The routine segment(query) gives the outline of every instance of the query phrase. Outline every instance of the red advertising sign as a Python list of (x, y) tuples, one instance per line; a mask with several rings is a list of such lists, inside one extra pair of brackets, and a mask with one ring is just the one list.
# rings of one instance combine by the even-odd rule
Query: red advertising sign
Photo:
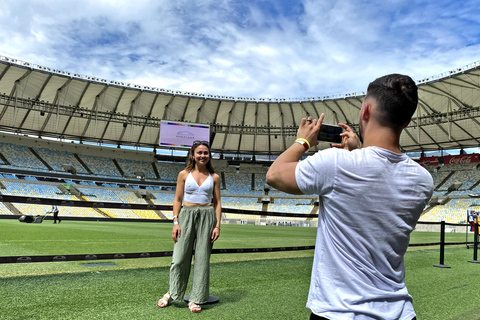
[[(476, 163), (480, 162), (479, 158), (479, 154), (461, 154), (463, 155), (445, 156), (444, 156), (443, 160), (443, 164), (446, 165), (456, 165), (463, 164)], [(425, 166), (439, 166), (439, 157), (421, 157), (420, 160), (420, 165)]]
[(438, 157), (421, 157), (420, 160), (420, 165), (425, 166), (439, 166), (439, 162)]
[(479, 154), (462, 154), (464, 155), (446, 156), (444, 158), (444, 165), (449, 165), (464, 164), (475, 163), (479, 162)]

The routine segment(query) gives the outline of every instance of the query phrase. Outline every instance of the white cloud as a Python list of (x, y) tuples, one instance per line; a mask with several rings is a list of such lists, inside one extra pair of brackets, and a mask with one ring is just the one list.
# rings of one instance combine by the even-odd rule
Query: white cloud
[(392, 72), (406, 73), (417, 79), (428, 77), (479, 60), (480, 26), (480, 10), (474, 1), (451, 1), (441, 0), (433, 2), (381, 1), (360, 2), (353, 0), (322, 1), (306, 0), (302, 2), (281, 0), (243, 2), (237, 1), (150, 1), (146, 0), (126, 1), (52, 1), (3, 0), (0, 6), (0, 54), (38, 64), (82, 74), (157, 87), (219, 95), (253, 97), (309, 97), (361, 91), (376, 77)]

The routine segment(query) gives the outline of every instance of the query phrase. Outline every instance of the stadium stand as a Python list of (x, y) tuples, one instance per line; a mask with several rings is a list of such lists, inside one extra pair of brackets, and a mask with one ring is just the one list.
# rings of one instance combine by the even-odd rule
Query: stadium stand
[[(312, 98), (308, 98), (308, 108), (303, 100), (285, 102), (285, 99), (240, 99), (224, 96), (208, 96), (179, 91), (171, 92), (97, 78), (55, 70), (20, 60), (1, 56), (0, 61), (2, 93), (1, 94), (3, 130), (0, 136), (0, 192), (4, 195), (95, 201), (165, 205), (172, 205), (177, 174), (185, 167), (177, 149), (156, 153), (159, 145), (159, 120), (210, 123), (212, 148), (219, 158), (217, 171), (221, 176), (221, 188), (224, 208), (287, 213), (309, 213), (315, 211), (314, 199), (294, 198), (273, 189), (268, 192), (271, 202), (263, 201), (266, 170), (270, 161), (293, 141), (298, 121), (305, 113), (318, 114), (325, 112), (327, 118), (346, 123), (358, 117), (363, 94), (353, 93)], [(473, 163), (463, 148), (454, 163), (443, 151), (455, 148), (478, 147), (478, 137), (472, 134), (477, 129), (478, 106), (474, 99), (478, 94), (478, 87), (473, 80), (478, 77), (478, 63), (471, 64), (418, 82), (422, 100), (431, 107), (409, 125), (410, 131), (419, 133), (403, 135), (400, 143), (406, 152), (419, 152), (426, 159), (425, 152), (442, 150), (434, 163), (428, 158), (427, 169), (433, 177), (435, 186), (434, 197), (421, 219), (456, 221), (462, 220), (463, 211), (478, 206), (471, 195), (480, 195), (480, 171), (478, 167), (478, 155)], [(172, 217), (168, 211), (164, 213), (124, 209), (82, 209), (64, 207), (61, 214), (75, 216), (156, 218), (161, 216)], [(0, 208), (0, 213), (8, 211), (8, 215), (26, 212), (43, 212), (33, 204), (4, 204)], [(438, 130), (448, 125), (449, 139), (445, 139), (445, 130)], [(146, 191), (153, 195), (149, 200), (142, 198)], [(445, 92), (436, 90), (439, 83), (445, 86)], [(77, 191), (77, 195), (67, 192), (67, 186)], [(217, 119), (228, 119), (228, 124), (218, 123)], [(328, 148), (322, 142), (317, 149)], [(351, 123), (354, 129), (358, 130), (358, 124)], [(147, 147), (153, 151), (140, 151)], [(137, 177), (140, 171), (145, 177)], [(333, 101), (329, 107), (326, 101)]]
[(71, 200), (74, 198), (70, 195), (66, 195), (61, 193), (57, 186), (49, 184), (41, 183), (33, 183), (33, 181), (28, 182), (17, 179), (17, 181), (0, 180), (5, 188), (1, 190), (1, 194), (7, 194), (12, 195), (32, 197), (38, 197), (56, 199), (66, 199)]
[[(135, 152), (135, 157), (127, 151), (122, 151), (126, 156), (122, 158), (122, 153), (113, 153), (111, 157), (88, 154), (82, 154), (82, 149), (75, 152), (42, 146), (35, 147), (5, 142), (1, 142), (0, 168), (8, 169), (23, 170), (22, 174), (5, 172), (0, 173), (0, 194), (52, 199), (83, 200), (94, 202), (104, 202), (138, 204), (172, 205), (174, 197), (174, 185), (178, 174), (184, 167), (184, 162), (158, 161), (148, 157), (149, 153)], [(265, 195), (265, 174), (268, 166), (251, 165), (220, 166), (217, 171), (222, 177), (222, 207), (227, 208), (258, 211), (259, 215), (225, 213), (224, 218), (237, 221), (262, 220), (262, 210), (269, 212), (309, 214), (315, 212), (312, 198), (292, 197), (274, 189), (268, 191), (271, 201), (267, 204), (262, 203), (261, 197)], [(469, 194), (476, 193), (480, 194), (480, 172), (475, 164), (455, 164), (426, 167), (433, 177), (435, 185), (434, 197), (442, 200), (425, 209), (420, 221), (430, 221), (465, 222), (467, 209), (479, 209), (476, 200), (469, 198)], [(158, 212), (147, 210), (62, 207), (60, 215), (74, 217), (101, 217), (151, 219), (172, 218), (172, 212), (168, 210)], [(27, 203), (10, 205), (1, 203), (0, 215), (22, 214), (44, 215), (48, 207)], [(66, 175), (64, 166), (68, 164), (75, 169), (76, 174), (58, 179), (41, 178), (39, 172), (58, 172)], [(144, 173), (145, 180), (156, 181), (160, 185), (143, 185), (136, 175), (139, 171)], [(297, 218), (271, 217), (268, 221), (281, 223), (297, 221)], [(81, 194), (76, 196), (61, 188), (66, 185), (76, 189)], [(164, 188), (160, 184), (169, 182), (169, 186)], [(146, 192), (150, 193), (149, 200), (145, 199)], [(55, 143), (50, 143), (55, 148)]]
[(433, 209), (425, 213), (420, 219), (420, 221), (445, 221), (451, 223), (462, 223), (466, 222), (466, 215), (467, 209), (479, 210), (479, 207), (472, 207), (472, 200), (453, 199), (444, 205), (434, 207)]
[(124, 177), (130, 177), (135, 178), (136, 176), (135, 172), (143, 172), (146, 179), (157, 179), (156, 175), (152, 168), (152, 163), (145, 161), (133, 161), (135, 160), (117, 158), (116, 160), (119, 165), (124, 173)]
[(83, 161), (93, 174), (100, 176), (121, 177), (123, 175), (119, 171), (114, 162), (112, 158), (105, 157), (101, 156), (97, 156), (89, 155), (79, 154), (79, 158)]
[(8, 164), (4, 162), (1, 166), (13, 167), (18, 168), (30, 170), (48, 171), (48, 168), (32, 153), (32, 149), (26, 146), (13, 144), (12, 143), (0, 142), (0, 149), (3, 156), (8, 162)]
[(65, 151), (61, 151), (45, 148), (34, 148), (38, 155), (42, 157), (54, 170), (59, 171), (64, 171), (63, 165), (71, 165), (75, 169), (77, 173), (82, 174), (89, 174), (74, 155), (70, 153)]
[(162, 181), (166, 181), (175, 182), (177, 178), (179, 172), (184, 168), (185, 164), (183, 163), (169, 162), (164, 161), (160, 162), (154, 163), (159, 173), (161, 182)]

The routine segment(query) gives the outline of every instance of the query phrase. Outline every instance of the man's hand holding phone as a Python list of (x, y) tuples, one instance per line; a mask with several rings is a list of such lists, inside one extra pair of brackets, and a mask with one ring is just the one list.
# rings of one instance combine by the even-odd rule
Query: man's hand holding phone
[(325, 115), (322, 113), (318, 120), (314, 119), (310, 116), (306, 118), (303, 118), (297, 132), (297, 139), (299, 138), (308, 140), (311, 147), (319, 144), (317, 137), (319, 129), (323, 121)]
[(307, 139), (311, 146), (318, 145), (319, 141), (331, 142), (331, 147), (345, 149), (351, 151), (355, 149), (361, 148), (360, 141), (354, 131), (347, 125), (343, 123), (338, 123), (338, 125), (322, 124), (325, 116), (322, 112), (318, 120), (314, 119), (311, 117), (303, 118), (297, 133), (297, 138)]
[(357, 135), (355, 133), (348, 125), (341, 123), (337, 125), (345, 130), (344, 132), (340, 134), (341, 139), (341, 143), (332, 143), (332, 147), (344, 149), (350, 151), (361, 148), (361, 144), (359, 139)]
[(341, 143), (342, 141), (341, 133), (343, 132), (343, 128), (337, 125), (325, 124), (322, 123), (319, 130), (317, 137), (317, 140), (335, 143)]

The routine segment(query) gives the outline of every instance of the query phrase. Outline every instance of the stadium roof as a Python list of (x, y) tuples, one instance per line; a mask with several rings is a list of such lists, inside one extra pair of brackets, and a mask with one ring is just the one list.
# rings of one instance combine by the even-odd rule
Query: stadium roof
[[(0, 130), (14, 133), (106, 144), (158, 148), (160, 121), (165, 120), (210, 124), (212, 149), (223, 154), (250, 154), (255, 155), (278, 154), (293, 143), (298, 125), (302, 117), (309, 116), (316, 118), (325, 112), (325, 123), (345, 122), (358, 132), (358, 115), (364, 93), (348, 93), (343, 95), (314, 97), (299, 99), (274, 99), (216, 96), (150, 87), (80, 75), (50, 68), (6, 57), (0, 56)], [(404, 152), (456, 149), (480, 146), (480, 61), (469, 65), (428, 78), (417, 80), (419, 88), (419, 107), (413, 119), (401, 137), (401, 146)], [(329, 147), (329, 143), (322, 143), (316, 148), (321, 149)]]

